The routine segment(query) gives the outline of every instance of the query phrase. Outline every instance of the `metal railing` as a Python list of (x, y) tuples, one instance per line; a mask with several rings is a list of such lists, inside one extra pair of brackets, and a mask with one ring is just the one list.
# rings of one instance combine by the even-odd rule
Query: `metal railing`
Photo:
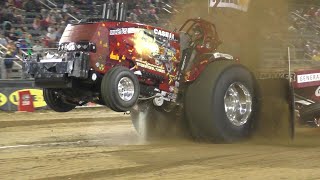
[[(0, 79), (21, 79), (23, 76), (22, 69), (22, 65), (21, 65), (18, 63), (22, 61), (21, 60), (17, 58), (7, 58), (1, 57), (5, 55), (6, 54), (2, 51), (0, 51)], [(5, 67), (4, 60), (7, 59), (13, 60), (13, 66), (10, 71), (11, 72), (7, 72), (7, 69)]]
[[(45, 3), (41, 0), (37, 0), (37, 1), (46, 7), (51, 10), (55, 9), (51, 7)], [(74, 16), (69, 13), (66, 13), (68, 16), (79, 22), (80, 22), (80, 20)], [(50, 4), (51, 4), (56, 7), (55, 8), (59, 7), (58, 6), (52, 2), (50, 0)]]
[[(8, 51), (8, 48), (4, 46), (1, 44), (0, 45), (0, 49), (5, 49), (3, 50)], [(21, 56), (17, 55), (15, 55), (15, 58), (21, 60), (19, 61), (23, 61), (23, 58)], [(27, 53), (22, 50), (20, 50), (22, 54), (27, 55), (29, 55)], [(4, 52), (0, 53), (3, 54), (3, 53), (6, 54)]]

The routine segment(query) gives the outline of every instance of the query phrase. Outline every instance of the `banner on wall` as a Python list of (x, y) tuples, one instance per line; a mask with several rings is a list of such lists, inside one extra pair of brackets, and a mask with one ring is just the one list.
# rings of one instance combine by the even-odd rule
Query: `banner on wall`
[[(49, 109), (49, 108), (44, 100), (43, 93), (42, 89), (40, 89), (32, 87), (31, 88), (25, 87), (5, 87), (7, 88), (0, 87), (0, 110), (5, 111), (18, 111), (19, 103), (19, 97), (20, 99), (19, 93), (27, 91), (30, 92), (31, 98), (32, 103), (35, 110), (45, 109)], [(82, 106), (83, 107), (98, 107), (101, 106), (93, 103), (92, 103), (88, 103)]]
[(45, 100), (44, 102), (43, 93), (41, 89), (31, 88), (1, 88), (0, 91), (0, 110), (9, 111), (14, 111), (18, 110), (19, 100), (19, 92), (28, 91), (30, 92), (32, 99), (34, 108), (39, 109), (45, 108), (47, 106)]
[(214, 7), (231, 8), (236, 9), (242, 11), (247, 11), (249, 6), (250, 0), (209, 0), (209, 5), (210, 7)]
[[(34, 81), (30, 80), (0, 80), (0, 111), (17, 111), (19, 106), (20, 100), (19, 100), (21, 93), (26, 92), (26, 91), (30, 93), (30, 102), (32, 102), (32, 107), (33, 105), (34, 110), (47, 109), (49, 109), (44, 99), (42, 89), (34, 86)], [(98, 107), (101, 106), (93, 103), (88, 103), (82, 106), (85, 107)]]

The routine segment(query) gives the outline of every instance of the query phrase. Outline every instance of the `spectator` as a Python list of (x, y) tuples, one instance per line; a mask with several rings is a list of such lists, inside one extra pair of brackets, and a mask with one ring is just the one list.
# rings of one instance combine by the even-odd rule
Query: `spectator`
[(153, 23), (156, 23), (157, 24), (159, 20), (159, 18), (156, 13), (156, 9), (151, 3), (150, 5), (149, 11), (148, 15), (149, 13), (149, 18), (155, 22)]
[(18, 40), (19, 44), (18, 42), (18, 47), (20, 50), (27, 51), (28, 49), (29, 48), (27, 43), (25, 39), (20, 39)]
[(46, 35), (46, 39), (48, 43), (48, 47), (50, 48), (54, 48), (55, 46), (55, 45), (57, 38), (57, 32), (56, 28), (52, 27), (49, 27), (48, 29), (48, 33)]
[(25, 0), (24, 4), (23, 5), (23, 9), (27, 11), (28, 12), (39, 12), (41, 7), (40, 7), (36, 1), (34, 0)]
[(47, 15), (49, 16), (46, 17), (46, 22), (47, 22), (49, 26), (55, 24), (56, 23), (54, 15), (51, 13)]
[(62, 6), (62, 10), (65, 14), (66, 13), (70, 12), (71, 6), (69, 3), (64, 3), (63, 8)]
[(26, 42), (29, 46), (32, 45), (32, 35), (26, 31), (24, 31), (22, 37), (23, 40), (24, 38)]
[(50, 25), (48, 21), (47, 20), (43, 18), (43, 19), (40, 20), (41, 31), (42, 30), (47, 30), (47, 29)]
[(41, 9), (40, 14), (41, 17), (38, 18), (42, 19), (47, 16), (48, 12), (48, 10), (46, 9)]
[(3, 30), (6, 31), (10, 31), (10, 30), (12, 27), (12, 23), (9, 21), (4, 21), (3, 24)]
[(4, 65), (6, 73), (5, 72), (6, 77), (4, 78), (8, 79), (9, 78), (9, 74), (12, 72), (13, 62), (14, 64), (13, 59), (14, 57), (11, 51), (7, 51), (7, 52), (4, 59)]
[(128, 21), (135, 22), (139, 22), (137, 14), (133, 12), (130, 12), (128, 19)]
[(1, 34), (0, 35), (0, 44), (4, 46), (7, 46), (8, 43), (6, 38)]
[(5, 36), (9, 38), (9, 39), (13, 41), (17, 41), (18, 39), (18, 34), (17, 36), (15, 28), (11, 28), (10, 31), (5, 32)]
[(40, 52), (43, 48), (43, 47), (39, 41), (37, 39), (32, 47), (32, 50), (35, 52)]
[(319, 51), (312, 56), (312, 60), (316, 61), (320, 61), (320, 51)]
[(62, 26), (58, 28), (56, 32), (56, 39), (59, 40), (62, 36), (64, 30), (64, 26)]
[(17, 48), (15, 43), (13, 42), (15, 41), (9, 40), (7, 45), (7, 49), (9, 49), (6, 51), (10, 51), (12, 54), (14, 56), (18, 54), (18, 48)]
[(22, 29), (19, 27), (17, 28), (16, 28), (14, 33), (15, 33), (17, 37), (21, 37), (23, 33)]
[(40, 30), (41, 26), (41, 22), (39, 17), (36, 17), (33, 21), (33, 22), (32, 26), (34, 30)]

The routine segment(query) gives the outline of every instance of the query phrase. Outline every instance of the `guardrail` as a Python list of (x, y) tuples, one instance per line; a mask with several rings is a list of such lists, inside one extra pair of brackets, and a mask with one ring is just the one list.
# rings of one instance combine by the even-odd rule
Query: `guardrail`
[[(20, 59), (18, 60), (23, 61), (23, 58), (20, 56), (19, 55), (15, 55), (15, 58)], [(6, 51), (9, 49), (6, 47), (1, 44), (0, 43), (0, 47)], [(21, 50), (21, 52), (25, 55), (29, 55), (27, 53)], [(4, 52), (1, 53), (4, 54)]]
[[(17, 58), (4, 58), (0, 56), (0, 79), (21, 79), (23, 77), (22, 68), (21, 61)], [(4, 59), (9, 59), (13, 60), (13, 67), (12, 67), (10, 72), (7, 72), (7, 71), (4, 64)]]
[[(36, 0), (46, 7), (51, 10), (55, 9), (49, 6), (41, 0)], [(68, 16), (79, 22), (81, 21), (74, 16), (69, 13), (66, 13)], [(55, 5), (53, 6), (57, 7), (57, 5), (50, 1), (50, 4)]]

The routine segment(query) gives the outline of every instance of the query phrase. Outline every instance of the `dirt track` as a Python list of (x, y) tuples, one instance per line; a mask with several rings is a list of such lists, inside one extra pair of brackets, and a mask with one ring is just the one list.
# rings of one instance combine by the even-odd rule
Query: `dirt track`
[(256, 141), (239, 144), (213, 144), (197, 143), (187, 140), (180, 139), (150, 142), (145, 141), (137, 136), (131, 124), (129, 116), (108, 111), (104, 109), (93, 109), (91, 110), (79, 110), (64, 114), (50, 112), (34, 113), (1, 113), (0, 122), (0, 179), (111, 179), (225, 179), (320, 179), (320, 143), (319, 139), (320, 131), (317, 129), (299, 128), (296, 141), (292, 142), (264, 145)]

